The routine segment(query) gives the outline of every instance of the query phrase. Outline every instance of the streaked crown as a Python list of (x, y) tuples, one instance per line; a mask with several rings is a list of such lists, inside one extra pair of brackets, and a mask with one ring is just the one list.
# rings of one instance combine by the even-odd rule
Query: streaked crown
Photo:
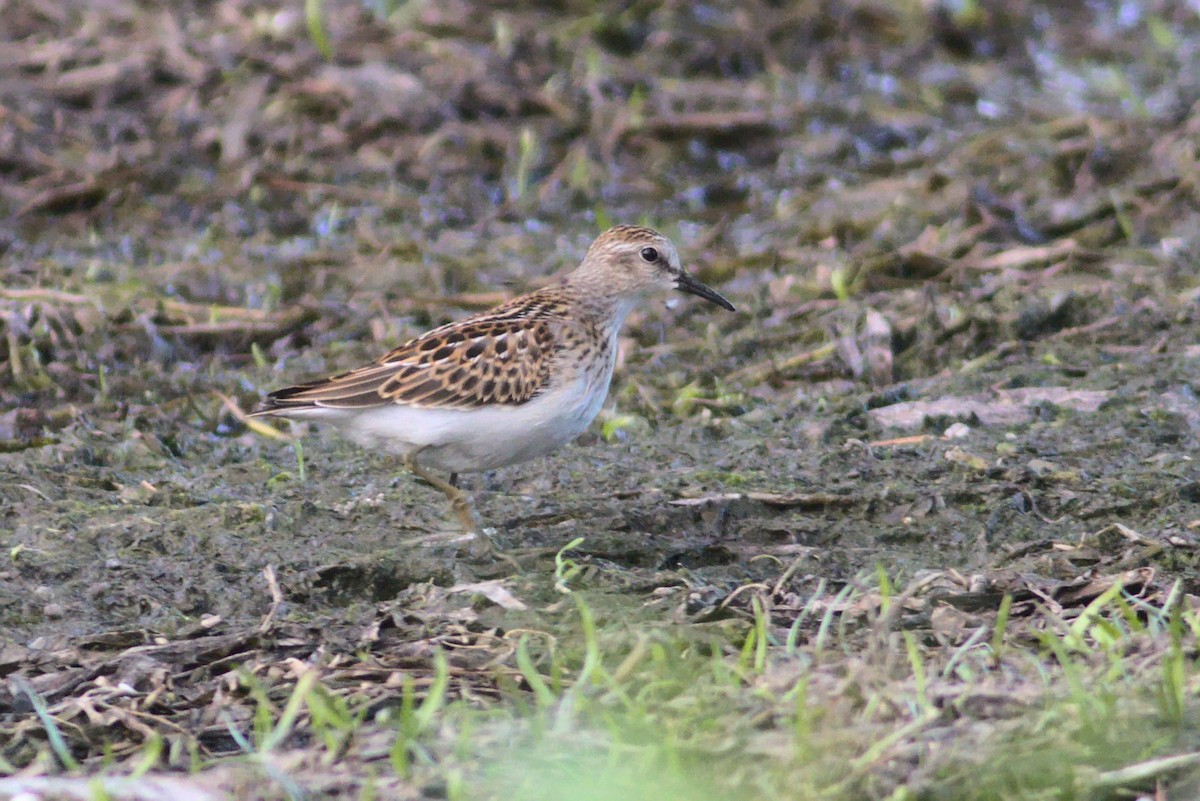
[(640, 294), (645, 291), (673, 288), (677, 278), (683, 272), (677, 250), (668, 238), (650, 228), (628, 225), (620, 225), (608, 229), (593, 242), (577, 272), (581, 274), (593, 274), (601, 278), (611, 294), (619, 295)]
[(608, 229), (594, 241), (581, 264), (569, 279), (574, 282), (586, 283), (606, 296), (617, 298), (633, 298), (654, 290), (675, 289), (699, 296), (730, 310), (735, 309), (727, 300), (686, 272), (682, 267), (676, 248), (668, 238), (653, 229), (639, 226), (619, 225)]

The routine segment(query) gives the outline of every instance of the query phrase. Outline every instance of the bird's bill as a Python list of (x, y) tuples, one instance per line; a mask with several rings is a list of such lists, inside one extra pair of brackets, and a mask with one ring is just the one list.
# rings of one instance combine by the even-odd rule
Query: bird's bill
[(700, 297), (724, 308), (730, 311), (736, 311), (735, 307), (725, 298), (707, 285), (687, 273), (681, 273), (676, 282), (676, 288), (680, 291)]

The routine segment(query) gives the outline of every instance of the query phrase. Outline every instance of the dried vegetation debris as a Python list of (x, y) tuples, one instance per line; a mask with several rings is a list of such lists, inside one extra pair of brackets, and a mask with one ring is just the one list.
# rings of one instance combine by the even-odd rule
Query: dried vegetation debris
[[(358, 786), (351, 773), (396, 758), (388, 714), (401, 694), (436, 692), (484, 708), (529, 691), (530, 667), (515, 656), (536, 642), (523, 656), (542, 674), (556, 674), (553, 629), (496, 626), (490, 608), (518, 609), (515, 594), (533, 588), (521, 579), (472, 586), (414, 585), (378, 608), (353, 648), (312, 654), (313, 630), (290, 622), (242, 629), (212, 618), (169, 641), (148, 631), (112, 632), (94, 637), (42, 638), (26, 646), (8, 645), (0, 655), (0, 669), (6, 676), (0, 703), (11, 721), (0, 730), (0, 751), (8, 762), (27, 763), (47, 748), (45, 715), (71, 752), (135, 760), (156, 737), (164, 739), (164, 765), (186, 770), (197, 759), (244, 754), (238, 735), (264, 714), (292, 707), (301, 686), (322, 698), (300, 705), (282, 733), (267, 735), (264, 753), (311, 789), (330, 783), (348, 790)], [(675, 609), (670, 625), (689, 624), (695, 638), (733, 659), (739, 640), (765, 621), (772, 639), (801, 649), (747, 680), (756, 698), (743, 713), (756, 721), (744, 749), (749, 759), (778, 759), (784, 747), (770, 721), (786, 724), (788, 691), (802, 681), (812, 702), (832, 717), (857, 715), (869, 701), (876, 728), (907, 723), (915, 688), (912, 677), (892, 676), (907, 633), (915, 634), (929, 677), (919, 689), (926, 708), (916, 736), (898, 741), (855, 767), (859, 780), (911, 781), (914, 771), (932, 781), (943, 761), (922, 751), (949, 737), (983, 740), (996, 732), (977, 730), (979, 721), (994, 727), (1046, 704), (1042, 668), (1022, 655), (1021, 643), (1038, 643), (1047, 632), (1083, 650), (1094, 602), (1119, 590), (1135, 608), (1153, 608), (1178, 591), (1150, 567), (1113, 572), (1116, 548), (1087, 574), (1068, 581), (1044, 580), (1018, 568), (965, 576), (951, 571), (926, 571), (901, 589), (852, 582), (839, 592), (812, 590), (812, 578), (797, 571), (804, 557), (766, 580), (696, 602), (698, 590), (670, 583), (651, 594), (650, 608)], [(973, 645), (986, 641), (1001, 624), (1007, 648), (990, 654), (990, 669), (969, 682), (948, 673), (948, 661), (963, 660)], [(315, 722), (330, 707), (366, 711), (366, 722), (336, 733)], [(646, 642), (665, 635), (664, 622), (650, 623), (617, 670), (636, 676)], [(1143, 665), (1152, 666), (1166, 643), (1144, 636), (1123, 646)], [(692, 746), (720, 761), (729, 745), (722, 738), (700, 737)], [(424, 746), (451, 762), (454, 742), (436, 739)], [(226, 770), (205, 773), (204, 785), (215, 782), (228, 793)], [(291, 732), (324, 731), (315, 749)], [(909, 766), (892, 780), (881, 767), (899, 760)], [(854, 658), (825, 651), (831, 636)], [(486, 727), (480, 741), (502, 751)], [(1200, 608), (1200, 598), (1179, 598), (1190, 610)], [(34, 702), (44, 705), (44, 715), (32, 714)], [(570, 688), (571, 676), (555, 677)]]
[[(489, 152), (492, 173), (502, 172), (510, 147), (509, 124), (524, 117), (542, 128), (545, 141), (591, 140), (609, 160), (626, 136), (743, 135), (772, 130), (761, 111), (687, 112), (695, 97), (740, 107), (749, 96), (713, 79), (700, 86), (663, 80), (644, 115), (631, 115), (625, 104), (630, 86), (644, 81), (648, 73), (607, 52), (602, 56), (614, 74), (579, 80), (587, 68), (567, 44), (574, 35), (569, 18), (507, 9), (419, 7), (405, 25), (392, 27), (358, 3), (333, 3), (324, 8), (339, 63), (329, 63), (306, 41), (303, 16), (294, 8), (271, 11), (252, 4), (224, 3), (216, 15), (178, 6), (149, 13), (112, 3), (79, 4), (49, 10), (22, 5), (2, 52), (13, 71), (3, 90), (15, 101), (4, 121), (9, 154), (6, 197), (16, 213), (58, 212), (131, 198), (129, 192), (187, 190), (188, 173), (179, 171), (181, 163), (203, 168), (246, 166), (240, 187), (274, 174), (319, 185), (351, 174), (377, 184), (379, 175), (445, 185), (462, 174), (476, 174)], [(710, 40), (708, 55), (691, 53), (690, 62), (735, 53), (747, 32), (731, 41)], [(545, 164), (541, 170), (564, 181), (568, 170)], [(667, 42), (664, 49), (682, 51), (687, 45)], [(687, 62), (670, 72), (689, 72)]]

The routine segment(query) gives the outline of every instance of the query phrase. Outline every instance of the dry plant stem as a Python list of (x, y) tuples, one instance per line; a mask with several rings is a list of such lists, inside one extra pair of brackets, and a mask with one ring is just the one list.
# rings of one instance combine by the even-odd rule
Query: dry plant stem
[(270, 609), (260, 625), (259, 632), (264, 633), (270, 630), (279, 609), (284, 601), (284, 596), (278, 582), (273, 566), (268, 564), (263, 570), (262, 574), (267, 583), (272, 600)]
[(741, 369), (731, 374), (727, 380), (752, 385), (758, 384), (774, 375), (785, 373), (795, 368), (827, 358), (833, 355), (837, 349), (836, 343), (827, 343), (817, 348), (796, 354), (781, 360), (754, 364)]

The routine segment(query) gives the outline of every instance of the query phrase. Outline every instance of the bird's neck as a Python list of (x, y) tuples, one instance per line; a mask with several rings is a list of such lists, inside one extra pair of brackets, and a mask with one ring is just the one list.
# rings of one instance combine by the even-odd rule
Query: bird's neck
[(624, 323), (628, 315), (637, 304), (640, 298), (635, 295), (611, 295), (611, 288), (594, 284), (590, 280), (593, 276), (569, 276), (565, 282), (581, 317), (591, 320), (609, 336), (614, 337)]

